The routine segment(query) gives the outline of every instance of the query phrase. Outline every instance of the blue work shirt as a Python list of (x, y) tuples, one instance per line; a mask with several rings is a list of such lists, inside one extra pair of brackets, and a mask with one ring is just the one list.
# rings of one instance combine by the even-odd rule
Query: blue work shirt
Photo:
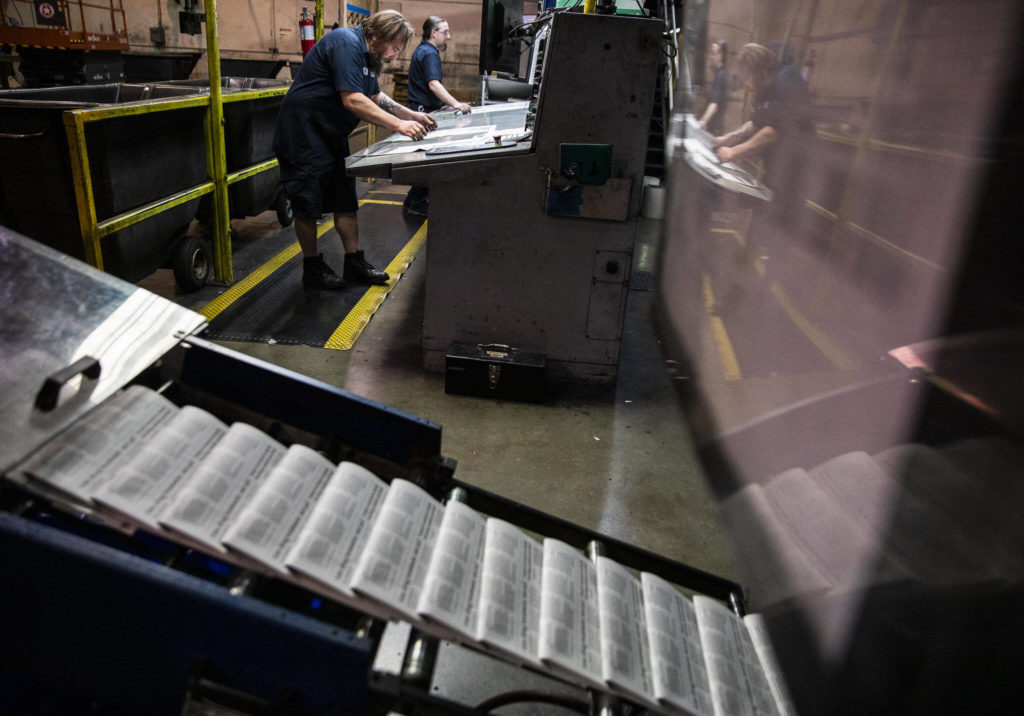
[(439, 50), (427, 40), (421, 40), (411, 58), (408, 76), (408, 107), (417, 111), (432, 112), (446, 105), (429, 89), (429, 83), (434, 80), (442, 81), (442, 65)]
[(343, 107), (339, 92), (359, 92), (370, 98), (380, 92), (378, 79), (369, 62), (370, 57), (361, 26), (353, 28), (338, 28), (326, 34), (313, 47), (303, 61), (299, 71), (284, 99), (278, 116), (274, 139), (274, 150), (280, 161), (315, 175), (322, 175), (334, 169), (336, 162), (348, 156), (348, 136), (361, 120)]
[(811, 127), (809, 119), (810, 100), (806, 83), (796, 69), (788, 65), (781, 65), (776, 71), (771, 86), (763, 96), (759, 97), (752, 112), (751, 121), (757, 130), (767, 127), (773, 128), (777, 135), (776, 141), (769, 146), (762, 155), (765, 171), (763, 181), (777, 193), (785, 191), (787, 186), (794, 184), (802, 163), (801, 158), (806, 156), (808, 133)]

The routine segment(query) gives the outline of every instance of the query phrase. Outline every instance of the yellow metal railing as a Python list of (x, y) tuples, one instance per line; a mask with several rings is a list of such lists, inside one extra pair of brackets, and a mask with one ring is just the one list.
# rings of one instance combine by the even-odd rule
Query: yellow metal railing
[[(278, 159), (269, 159), (228, 174), (225, 149), (223, 104), (287, 94), (288, 86), (222, 94), (216, 15), (216, 0), (205, 0), (210, 95), (138, 101), (109, 107), (69, 110), (62, 115), (67, 136), (85, 259), (92, 266), (103, 270), (102, 238), (206, 194), (213, 193), (213, 252), (215, 280), (226, 284), (233, 281), (230, 223), (227, 186), (278, 167)], [(96, 211), (85, 129), (87, 123), (139, 115), (188, 109), (205, 107), (204, 135), (208, 181), (187, 188), (111, 217), (99, 218)], [(316, 35), (318, 39), (323, 33), (323, 0), (316, 0)], [(374, 141), (373, 127), (368, 125), (356, 129), (351, 135), (367, 134), (367, 144)]]
[[(127, 103), (114, 107), (68, 110), (63, 116), (69, 147), (81, 231), (86, 261), (99, 269), (103, 269), (101, 238), (211, 192), (215, 194), (213, 210), (215, 280), (228, 283), (233, 280), (232, 272), (227, 186), (276, 167), (278, 163), (276, 159), (267, 160), (233, 172), (227, 173), (223, 137), (223, 112), (214, 113), (213, 109), (225, 103), (253, 100), (287, 93), (287, 87), (238, 92), (217, 97), (213, 95)], [(207, 171), (210, 180), (182, 190), (112, 217), (103, 218), (97, 217), (85, 131), (85, 124), (116, 118), (187, 109), (204, 106), (207, 110), (204, 123)], [(218, 184), (224, 191), (218, 192)]]
[[(207, 41), (210, 87), (210, 95), (160, 100), (147, 100), (110, 107), (70, 110), (62, 115), (68, 140), (85, 261), (97, 268), (103, 269), (101, 238), (206, 194), (213, 192), (213, 251), (215, 280), (229, 284), (233, 279), (229, 208), (227, 186), (278, 166), (277, 159), (267, 160), (231, 173), (227, 172), (226, 163), (223, 104), (286, 94), (288, 87), (282, 87), (222, 94), (218, 42), (216, 26), (216, 0), (207, 0), (205, 4), (207, 19)], [(89, 162), (85, 124), (116, 118), (187, 109), (205, 106), (204, 133), (208, 181), (182, 190), (112, 217), (100, 219), (97, 215)]]

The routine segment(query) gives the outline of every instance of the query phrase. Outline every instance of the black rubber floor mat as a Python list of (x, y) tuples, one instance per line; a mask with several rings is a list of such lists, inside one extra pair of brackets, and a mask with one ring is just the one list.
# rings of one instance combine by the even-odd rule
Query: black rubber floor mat
[[(302, 255), (298, 252), (264, 277), (215, 316), (203, 335), (215, 340), (289, 344), (347, 349), (413, 258), (425, 239), (425, 222), (406, 219), (398, 205), (370, 201), (359, 210), (360, 244), (371, 264), (381, 269), (387, 268), (393, 277), (387, 286), (375, 287), (351, 284), (338, 291), (304, 289), (302, 285)], [(327, 262), (338, 274), (342, 274), (344, 253), (338, 233), (332, 227), (319, 238), (319, 249)], [(359, 330), (345, 329), (346, 325), (357, 326)]]

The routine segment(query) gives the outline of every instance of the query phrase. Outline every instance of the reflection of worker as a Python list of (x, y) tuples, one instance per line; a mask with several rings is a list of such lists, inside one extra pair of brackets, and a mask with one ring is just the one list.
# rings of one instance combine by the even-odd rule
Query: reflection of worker
[(792, 146), (792, 141), (805, 129), (808, 100), (806, 84), (798, 71), (788, 65), (780, 65), (776, 55), (766, 47), (751, 43), (741, 48), (736, 61), (739, 74), (746, 87), (754, 93), (754, 107), (751, 119), (736, 130), (712, 140), (718, 157), (723, 163), (761, 157), (765, 165), (765, 183), (776, 192), (787, 189), (780, 184), (787, 160), (777, 158), (781, 146)]
[[(764, 167), (763, 181), (772, 191), (772, 200), (760, 206), (753, 217), (745, 245), (748, 256), (756, 256), (764, 261), (770, 258), (785, 239), (796, 231), (796, 222), (804, 194), (800, 185), (803, 174), (801, 153), (806, 150), (809, 99), (806, 84), (796, 68), (780, 63), (774, 52), (759, 44), (747, 44), (738, 52), (735, 65), (746, 88), (754, 93), (754, 108), (750, 119), (736, 130), (712, 140), (717, 156), (723, 163), (760, 158)], [(764, 268), (766, 277), (777, 268), (769, 265)]]
[(343, 280), (380, 285), (389, 280), (387, 273), (375, 269), (360, 251), (355, 180), (346, 176), (344, 162), (349, 153), (348, 136), (361, 119), (417, 140), (437, 125), (426, 113), (409, 111), (381, 92), (377, 77), (384, 63), (393, 61), (403, 50), (414, 31), (399, 12), (388, 10), (374, 14), (356, 28), (339, 28), (328, 33), (309, 51), (281, 106), (274, 138), (274, 150), (279, 160), (284, 187), (294, 210), (296, 235), (303, 254), (303, 285), (309, 288), (339, 289), (345, 284), (318, 254), (316, 222), (326, 210), (331, 212), (345, 251)]
[[(424, 21), (421, 42), (414, 51), (411, 59), (408, 76), (409, 108), (423, 112), (432, 112), (447, 106), (465, 113), (471, 113), (470, 105), (459, 101), (452, 96), (442, 83), (442, 68), (440, 52), (445, 50), (451, 34), (448, 22), (443, 17), (431, 16)], [(428, 191), (426, 187), (415, 186), (410, 189), (403, 206), (403, 212), (417, 216), (426, 216), (427, 210)]]
[(719, 135), (722, 131), (726, 104), (728, 99), (727, 72), (726, 68), (727, 46), (724, 40), (717, 40), (712, 45), (709, 51), (709, 56), (714, 74), (709, 101), (704, 113), (700, 119), (700, 126), (714, 135)]

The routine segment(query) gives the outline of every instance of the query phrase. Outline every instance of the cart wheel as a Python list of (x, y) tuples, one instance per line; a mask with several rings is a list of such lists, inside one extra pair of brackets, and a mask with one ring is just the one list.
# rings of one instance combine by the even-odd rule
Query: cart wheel
[(180, 239), (175, 248), (172, 261), (172, 267), (176, 282), (183, 291), (190, 292), (198, 290), (205, 286), (210, 274), (212, 261), (210, 252), (204, 241), (197, 236), (187, 235)]
[(282, 189), (280, 190), (275, 198), (274, 207), (277, 214), (277, 219), (282, 227), (286, 227), (292, 224), (294, 219), (294, 215), (290, 201)]

